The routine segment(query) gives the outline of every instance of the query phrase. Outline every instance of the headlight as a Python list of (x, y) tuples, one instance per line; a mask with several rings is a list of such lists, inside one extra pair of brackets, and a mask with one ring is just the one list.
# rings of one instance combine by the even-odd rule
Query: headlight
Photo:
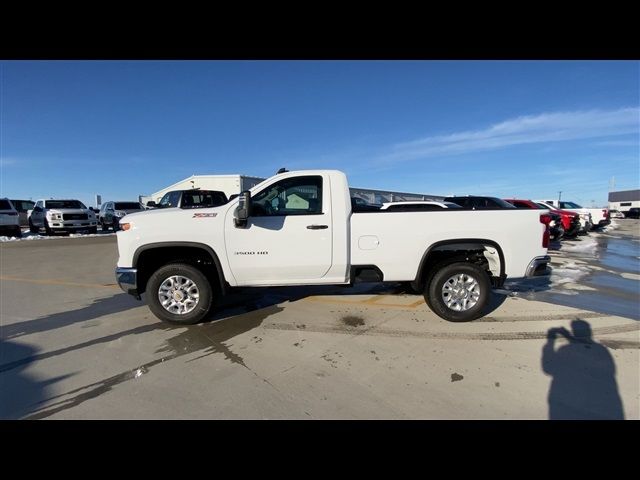
[(58, 213), (53, 213), (49, 212), (49, 217), (53, 220), (61, 220), (62, 218), (62, 214)]
[(116, 211), (115, 214), (118, 217), (124, 217), (126, 214), (126, 212), (120, 211)]

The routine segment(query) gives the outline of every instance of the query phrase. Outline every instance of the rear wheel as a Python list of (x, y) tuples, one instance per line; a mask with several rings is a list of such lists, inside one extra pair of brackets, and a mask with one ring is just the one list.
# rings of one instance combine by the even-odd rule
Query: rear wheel
[(490, 299), (491, 285), (489, 277), (486, 271), (477, 265), (466, 262), (459, 262), (446, 265), (436, 271), (425, 289), (424, 294), (426, 302), (437, 315), (446, 320), (454, 322), (464, 322), (473, 320), (482, 316), (484, 310)]
[(39, 232), (39, 228), (33, 225), (33, 224), (30, 217), (28, 221), (29, 227), (29, 229), (31, 233), (37, 233)]
[(156, 317), (166, 322), (185, 325), (198, 323), (209, 313), (213, 302), (213, 290), (210, 283), (203, 273), (192, 265), (181, 263), (173, 263), (161, 267), (152, 274), (148, 281), (146, 289), (149, 307)]

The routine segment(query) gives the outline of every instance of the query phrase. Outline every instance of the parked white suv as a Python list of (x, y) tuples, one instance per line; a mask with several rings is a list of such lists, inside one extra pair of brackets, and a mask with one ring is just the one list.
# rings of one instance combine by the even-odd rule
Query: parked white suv
[(78, 200), (72, 199), (63, 200), (55, 199), (42, 199), (37, 201), (34, 209), (29, 212), (29, 228), (32, 233), (38, 233), (42, 227), (47, 235), (59, 232), (74, 232), (83, 230), (87, 230), (91, 233), (97, 233), (97, 220), (94, 212)]
[(0, 200), (0, 235), (7, 236), (21, 237), (21, 231), (19, 223), (19, 216), (17, 210), (9, 199), (5, 198)]

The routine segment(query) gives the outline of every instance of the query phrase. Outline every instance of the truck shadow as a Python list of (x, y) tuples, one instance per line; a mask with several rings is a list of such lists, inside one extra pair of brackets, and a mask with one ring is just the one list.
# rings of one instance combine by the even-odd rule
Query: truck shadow
[(9, 339), (31, 334), (53, 330), (74, 324), (83, 323), (107, 315), (119, 313), (139, 306), (142, 304), (129, 295), (122, 293), (113, 296), (94, 300), (91, 304), (77, 310), (62, 312), (33, 319), (2, 326), (1, 333), (2, 338)]
[[(37, 380), (25, 370), (32, 361), (22, 363), (19, 368), (12, 369), (0, 372), (0, 385), (2, 385), (0, 392), (0, 419), (19, 419), (29, 411), (28, 407), (44, 399), (48, 394), (49, 386), (71, 376), (72, 374), (65, 375), (41, 381)], [(0, 364), (18, 358), (33, 358), (38, 351), (30, 346), (0, 339)]]

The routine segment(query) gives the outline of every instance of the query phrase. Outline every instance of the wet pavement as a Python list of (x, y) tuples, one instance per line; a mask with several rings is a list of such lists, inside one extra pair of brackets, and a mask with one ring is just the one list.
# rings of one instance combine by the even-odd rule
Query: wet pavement
[(550, 252), (554, 274), (543, 283), (495, 295), (486, 316), (474, 322), (459, 324), (444, 321), (430, 311), (421, 296), (406, 294), (399, 284), (358, 284), (353, 287), (305, 287), (237, 290), (225, 299), (205, 323), (188, 327), (171, 326), (158, 321), (141, 302), (119, 291), (112, 273), (118, 255), (113, 234), (87, 238), (63, 238), (42, 242), (8, 242), (0, 245), (0, 393), (0, 418), (43, 419), (197, 419), (213, 418), (306, 419), (461, 419), (613, 418), (640, 418), (640, 326), (638, 310), (640, 222), (623, 219), (615, 229), (556, 244)]
[(617, 220), (604, 231), (593, 232), (589, 235), (554, 243), (549, 250), (552, 260), (552, 274), (549, 280), (533, 281), (528, 289), (520, 286), (510, 288), (523, 298), (546, 302), (640, 320), (640, 221), (633, 219)]

